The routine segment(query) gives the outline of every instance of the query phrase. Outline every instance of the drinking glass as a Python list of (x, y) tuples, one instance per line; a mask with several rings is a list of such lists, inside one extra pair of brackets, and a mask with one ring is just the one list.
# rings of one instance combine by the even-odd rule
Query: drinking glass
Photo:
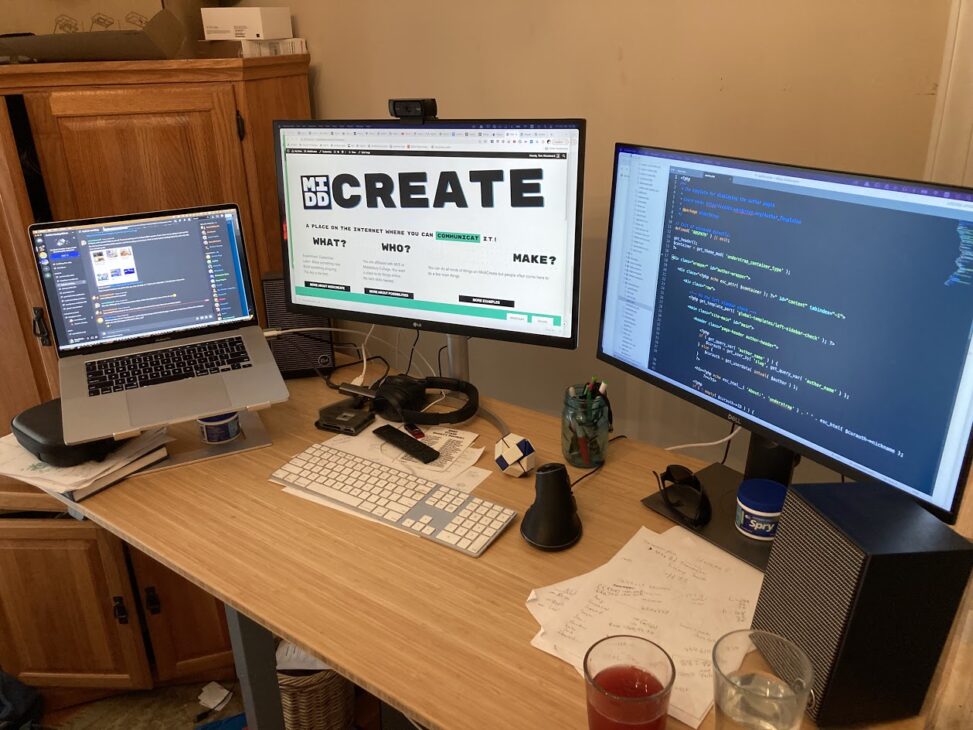
[(811, 663), (805, 652), (788, 639), (770, 632), (748, 629), (728, 633), (717, 641), (713, 650), (713, 669), (717, 730), (797, 730), (800, 726), (812, 691), (813, 671)]
[(588, 721), (589, 730), (665, 730), (670, 695), (675, 675), (674, 663), (664, 649), (653, 642), (637, 636), (617, 635), (603, 638), (588, 649), (584, 659), (584, 673), (586, 682)]

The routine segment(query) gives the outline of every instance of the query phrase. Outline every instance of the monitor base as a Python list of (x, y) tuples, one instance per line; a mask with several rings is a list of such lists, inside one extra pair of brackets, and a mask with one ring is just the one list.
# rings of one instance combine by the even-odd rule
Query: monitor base
[[(772, 541), (759, 541), (747, 537), (738, 531), (735, 525), (736, 499), (737, 489), (742, 479), (742, 474), (724, 465), (716, 463), (697, 471), (696, 475), (709, 499), (712, 507), (712, 518), (707, 524), (691, 530), (718, 547), (762, 571), (766, 568)], [(643, 504), (654, 511), (675, 522), (659, 491), (643, 499)]]
[[(172, 453), (164, 459), (141, 470), (140, 474), (163, 470), (178, 466), (270, 446), (272, 441), (263, 424), (259, 414), (255, 412), (245, 410), (239, 412), (240, 426), (240, 435), (231, 441), (218, 444), (203, 444), (197, 437), (194, 442), (185, 432), (180, 432), (175, 444), (170, 444)], [(195, 444), (198, 448), (186, 448)], [(196, 427), (194, 422), (191, 427)], [(186, 436), (185, 441), (181, 436)]]

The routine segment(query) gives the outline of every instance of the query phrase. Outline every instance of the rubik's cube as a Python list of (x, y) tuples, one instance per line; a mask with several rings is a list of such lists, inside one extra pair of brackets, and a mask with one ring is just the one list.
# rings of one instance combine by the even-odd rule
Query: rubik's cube
[(534, 448), (527, 438), (510, 432), (495, 443), (495, 460), (499, 468), (505, 475), (517, 477), (524, 476), (534, 468), (536, 460), (536, 456)]

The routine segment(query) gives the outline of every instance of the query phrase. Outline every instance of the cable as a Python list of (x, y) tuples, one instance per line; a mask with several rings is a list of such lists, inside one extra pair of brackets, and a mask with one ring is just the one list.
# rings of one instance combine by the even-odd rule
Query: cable
[[(385, 365), (385, 372), (375, 382), (377, 383), (386, 377), (390, 371), (390, 366), (387, 360), (382, 355), (374, 355), (369, 356), (368, 360), (379, 360)], [(340, 386), (332, 382), (330, 373), (323, 376), (328, 387), (335, 390), (338, 390)], [(346, 367), (357, 365), (361, 362), (359, 359), (336, 368), (336, 370)]]
[[(437, 363), (439, 371), (439, 376), (442, 377), (443, 371), (441, 360), (441, 355), (444, 350), (448, 349), (448, 343), (439, 348), (437, 355)], [(471, 338), (470, 336), (466, 336), (465, 338), (468, 343)]]
[(729, 435), (721, 439), (712, 442), (694, 443), (665, 447), (665, 450), (672, 451), (690, 448), (713, 446), (721, 444), (728, 441), (733, 438), (742, 431), (742, 428), (738, 426), (734, 426)]
[[(358, 330), (345, 328), (323, 327), (307, 327), (305, 328), (296, 328), (284, 330), (279, 330), (271, 329), (263, 331), (264, 336), (269, 339), (287, 334), (310, 331), (320, 331), (348, 333), (361, 336), (366, 334)], [(415, 352), (419, 358), (425, 365), (431, 375), (436, 376), (436, 371), (420, 351)], [(370, 338), (392, 347), (399, 354), (401, 354), (393, 343), (376, 336)]]
[[(604, 461), (571, 483), (572, 488), (583, 480), (595, 473), (604, 466)], [(617, 440), (627, 438), (623, 433), (612, 438), (608, 442), (609, 444)]]
[(405, 375), (407, 376), (410, 374), (413, 358), (419, 338), (421, 333), (420, 329), (416, 328), (415, 338), (412, 344), (410, 351), (407, 367), (405, 371)]
[(367, 367), (368, 358), (366, 352), (366, 345), (373, 332), (375, 326), (373, 323), (360, 346), (362, 363), (362, 373), (352, 381), (352, 385), (363, 385), (364, 383)]
[(447, 395), (446, 391), (441, 391), (441, 396), (436, 400), (430, 403), (423, 408), (421, 412), (427, 411), (428, 409), (446, 399)]
[(444, 345), (439, 348), (437, 355), (437, 361), (439, 376), (442, 377), (443, 369), (442, 370), (441, 357), (443, 351), (447, 349), (448, 345)]
[[(731, 448), (732, 441), (728, 438), (722, 459), (719, 463), (725, 465)], [(731, 438), (734, 434), (734, 430), (738, 427), (736, 425), (731, 423), (730, 433), (729, 435)]]

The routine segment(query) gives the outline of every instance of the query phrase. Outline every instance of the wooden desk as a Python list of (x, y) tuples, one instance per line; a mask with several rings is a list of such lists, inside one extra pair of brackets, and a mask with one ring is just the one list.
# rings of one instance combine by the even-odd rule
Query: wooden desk
[[(79, 504), (80, 512), (198, 585), (261, 626), (313, 652), (356, 683), (430, 728), (586, 728), (583, 682), (572, 667), (528, 644), (538, 627), (524, 605), (531, 589), (578, 575), (607, 561), (642, 524), (661, 532), (671, 524), (637, 504), (652, 487), (650, 469), (663, 467), (673, 456), (627, 439), (611, 444), (608, 464), (574, 490), (585, 529), (581, 543), (564, 553), (544, 553), (531, 548), (519, 536), (519, 520), (477, 560), (446, 548), (288, 495), (266, 479), (284, 461), (325, 436), (311, 426), (317, 408), (335, 397), (319, 380), (290, 381), (291, 401), (261, 413), (274, 445), (256, 451), (130, 479)], [(529, 435), (542, 463), (561, 460), (557, 419), (510, 405), (487, 401), (516, 432)], [(533, 500), (533, 478), (512, 479), (495, 472), (476, 493), (524, 512)], [(497, 434), (479, 418), (468, 427), (483, 434), (479, 444), (488, 448), (479, 465), (487, 466)], [(922, 718), (894, 724), (896, 728), (922, 728)], [(683, 727), (671, 717), (669, 727)], [(703, 727), (712, 727), (712, 712)]]

